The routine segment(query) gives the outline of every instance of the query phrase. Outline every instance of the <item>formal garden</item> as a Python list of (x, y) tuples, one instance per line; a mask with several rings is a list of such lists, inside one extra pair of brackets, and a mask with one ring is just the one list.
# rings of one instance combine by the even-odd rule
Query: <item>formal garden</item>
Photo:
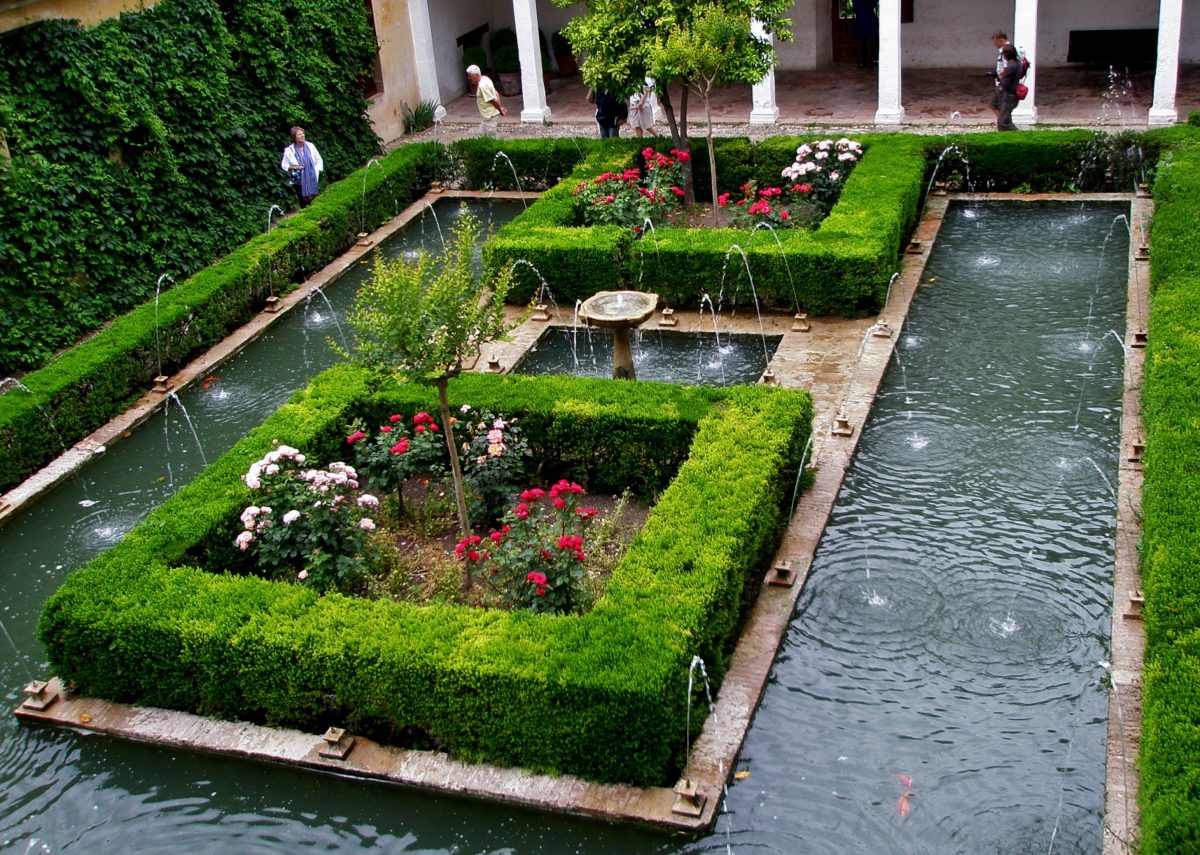
[[(1196, 843), (1200, 597), (1194, 577), (1197, 443), (1194, 419), (1200, 289), (1193, 224), (1200, 211), (1200, 118), (1173, 129), (1103, 138), (1087, 130), (1029, 132), (1011, 136), (877, 134), (668, 141), (537, 140), (413, 142), (361, 167), (377, 150), (358, 97), (333, 87), (342, 69), (360, 64), (367, 34), (330, 25), (345, 65), (294, 77), (313, 81), (264, 104), (249, 84), (271, 71), (238, 45), (262, 37), (267, 4), (244, 4), (239, 30), (203, 5), (163, 4), (144, 16), (82, 34), (34, 28), (22, 56), (41, 56), (35, 68), (0, 59), (9, 86), (0, 113), (14, 159), (0, 174), (0, 209), (3, 370), (20, 378), (0, 396), (0, 481), (7, 490), (138, 398), (159, 373), (174, 371), (321, 267), (432, 187), (545, 190), (527, 210), (485, 242), (482, 278), (465, 264), (395, 269), (393, 287), (357, 304), (362, 347), (320, 376), (107, 551), (69, 576), (48, 600), (38, 629), (53, 671), (87, 695), (318, 732), (333, 724), (397, 745), (442, 750), (460, 758), (642, 786), (670, 785), (683, 767), (685, 743), (704, 713), (701, 693), (687, 694), (690, 661), (700, 655), (716, 688), (786, 523), (813, 419), (808, 393), (760, 386), (729, 389), (460, 372), (463, 355), (498, 333), (500, 300), (527, 306), (547, 288), (565, 305), (603, 291), (645, 287), (671, 308), (695, 308), (718, 281), (733, 295), (751, 272), (763, 307), (854, 317), (877, 313), (943, 153), (953, 145), (962, 157), (941, 175), (958, 189), (1013, 191), (1127, 190), (1144, 173), (1155, 197), (1144, 411), (1146, 438), (1142, 562), (1147, 640), (1139, 792), (1144, 852), (1182, 852)], [(328, 131), (331, 184), (310, 206), (262, 232), (262, 212), (287, 198), (281, 179), (249, 166), (288, 120)], [(380, 320), (390, 305), (419, 305), (434, 280), (446, 285), (440, 304), (479, 307), (464, 337), (439, 350), (429, 328), (397, 330)], [(97, 141), (77, 167), (68, 136), (81, 121), (46, 92), (80, 93), (96, 117), (83, 125)], [(609, 530), (593, 499), (604, 494), (645, 509), (633, 539)], [(178, 65), (190, 50), (219, 71), (199, 82)], [(681, 179), (707, 209), (701, 218), (680, 217)], [(176, 145), (185, 126), (208, 155), (202, 162)], [(79, 70), (99, 54), (102, 93)], [(191, 82), (172, 101), (158, 76)], [(271, 27), (283, 50), (299, 50), (288, 29)], [(243, 123), (224, 114), (253, 105), (260, 119)], [(736, 242), (746, 264), (730, 273), (727, 256)], [(165, 271), (177, 282), (157, 295), (154, 281)], [(441, 550), (437, 573), (423, 573), (425, 558)], [(160, 44), (142, 26), (176, 34)], [(213, 116), (198, 128), (180, 116)]]

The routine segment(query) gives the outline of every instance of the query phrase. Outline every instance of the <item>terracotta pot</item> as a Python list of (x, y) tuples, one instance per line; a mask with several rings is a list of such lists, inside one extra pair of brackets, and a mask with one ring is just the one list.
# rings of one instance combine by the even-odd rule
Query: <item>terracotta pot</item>
[(497, 75), (499, 86), (504, 95), (509, 96), (513, 96), (521, 94), (521, 90), (520, 72), (512, 73), (499, 72)]
[(566, 76), (574, 75), (578, 70), (576, 58), (573, 54), (565, 54), (567, 55), (556, 56), (555, 58), (561, 75)]

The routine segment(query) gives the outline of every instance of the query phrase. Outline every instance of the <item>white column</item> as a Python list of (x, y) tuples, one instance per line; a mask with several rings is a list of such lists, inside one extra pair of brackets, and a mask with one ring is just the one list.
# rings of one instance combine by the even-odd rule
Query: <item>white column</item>
[(536, 0), (513, 0), (515, 30), (517, 34), (523, 99), (523, 107), (520, 116), (522, 123), (541, 123), (549, 119), (551, 113), (546, 101), (539, 42)]
[(878, 97), (875, 123), (881, 125), (900, 125), (904, 118), (904, 110), (901, 103), (901, 45), (900, 0), (879, 0), (879, 32)]
[(419, 96), (422, 101), (428, 100), (438, 104), (442, 103), (437, 75), (433, 36), (428, 10), (428, 0), (408, 0), (408, 8), (412, 34), (415, 66)]
[(1178, 74), (1183, 0), (1160, 0), (1159, 9), (1157, 56), (1152, 103), (1148, 116), (1148, 125), (1173, 125), (1178, 118), (1175, 102)]
[(1020, 125), (1033, 125), (1037, 120), (1036, 96), (1038, 13), (1038, 0), (1015, 0), (1014, 29), (1011, 41), (1013, 45), (1024, 51), (1031, 64), (1024, 83), (1030, 90), (1025, 100), (1019, 102), (1012, 115), (1014, 123)]
[[(776, 102), (774, 69), (773, 64), (764, 77), (752, 86), (752, 108), (749, 118), (750, 124), (770, 125), (777, 121), (780, 113)], [(751, 32), (757, 38), (773, 46), (773, 38), (766, 33), (761, 22), (756, 19), (751, 22)]]

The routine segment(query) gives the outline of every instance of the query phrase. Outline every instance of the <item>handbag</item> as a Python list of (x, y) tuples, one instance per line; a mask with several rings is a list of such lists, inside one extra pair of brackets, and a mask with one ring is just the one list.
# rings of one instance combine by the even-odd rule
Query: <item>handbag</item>
[(1015, 88), (1015, 94), (1018, 100), (1023, 100), (1027, 97), (1029, 90), (1026, 84), (1018, 83)]
[(291, 186), (300, 186), (302, 179), (303, 170), (288, 170), (288, 181)]

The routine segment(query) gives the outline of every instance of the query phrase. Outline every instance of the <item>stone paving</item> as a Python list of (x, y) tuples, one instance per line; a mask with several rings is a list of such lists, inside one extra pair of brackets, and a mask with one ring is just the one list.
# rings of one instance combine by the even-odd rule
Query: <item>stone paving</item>
[[(567, 776), (536, 776), (523, 770), (461, 763), (439, 753), (398, 749), (357, 738), (344, 760), (321, 756), (328, 743), (320, 736), (69, 696), (56, 681), (49, 688), (59, 699), (44, 711), (18, 707), (18, 717), (144, 741), (267, 760), (468, 796), (695, 833), (711, 827), (809, 568), (915, 291), (930, 284), (921, 280), (928, 248), (934, 242), (949, 200), (931, 194), (913, 238), (920, 242), (904, 255), (884, 310), (875, 319), (807, 318), (778, 313), (722, 319), (722, 330), (782, 335), (781, 342), (768, 367), (778, 385), (810, 389), (814, 403), (814, 440), (809, 464), (815, 468), (815, 484), (799, 498), (773, 567), (745, 626), (714, 707), (692, 748), (685, 774), (699, 795), (682, 801), (672, 789), (598, 785)], [(1137, 540), (1139, 532), (1141, 427), (1139, 404), (1148, 299), (1148, 263), (1131, 249), (1127, 327), (1112, 640), (1113, 692), (1110, 696), (1105, 852), (1123, 852), (1136, 827), (1136, 747), (1139, 734), (1142, 636), (1138, 610)], [(549, 323), (565, 323), (561, 316), (544, 321), (528, 309), (509, 308), (515, 328), (508, 340), (483, 346), (478, 370), (509, 370)], [(280, 302), (276, 316), (303, 301), (310, 290), (329, 281), (426, 207), (423, 199)], [(170, 379), (174, 388), (206, 375), (217, 361), (235, 353), (272, 319), (265, 314)], [(84, 450), (113, 441), (161, 402), (162, 394), (148, 394), (133, 411), (80, 444)], [(1153, 200), (1138, 198), (1132, 206), (1131, 235), (1146, 234)], [(676, 330), (712, 329), (712, 321), (693, 312), (676, 311)], [(1125, 199), (1129, 196), (1099, 194), (1081, 198)], [(662, 324), (660, 314), (646, 323), (649, 329)], [(1031, 202), (1049, 197), (1023, 196)]]
[[(902, 101), (907, 115), (902, 126), (876, 126), (877, 86), (876, 73), (843, 62), (821, 70), (776, 72), (776, 100), (781, 116), (775, 125), (747, 125), (751, 105), (750, 86), (718, 88), (712, 98), (714, 136), (748, 136), (754, 140), (777, 134), (818, 133), (855, 133), (896, 130), (925, 133), (991, 132), (996, 126), (988, 105), (993, 83), (984, 74), (994, 57), (990, 44), (982, 45), (980, 68), (903, 69)], [(1107, 69), (1075, 66), (1038, 68), (1036, 102), (1039, 128), (1087, 127), (1112, 131), (1145, 128), (1153, 87), (1153, 69), (1133, 70), (1128, 87), (1110, 91)], [(569, 136), (598, 137), (593, 106), (585, 102), (586, 88), (579, 76), (552, 79), (547, 101), (552, 116), (547, 124), (520, 122), (521, 96), (501, 98), (511, 111), (501, 122), (498, 137)], [(395, 143), (434, 138), (445, 141), (478, 135), (479, 118), (473, 97), (461, 96), (446, 103), (447, 115), (439, 127), (417, 135), (399, 138)], [(1180, 122), (1200, 107), (1200, 65), (1181, 65), (1178, 77), (1176, 107)], [(694, 97), (689, 100), (689, 133), (694, 137), (704, 136), (705, 123), (703, 105)], [(661, 134), (670, 135), (665, 117), (656, 127)], [(672, 90), (673, 103), (679, 105), (680, 91)], [(621, 136), (633, 135), (626, 128)]]

